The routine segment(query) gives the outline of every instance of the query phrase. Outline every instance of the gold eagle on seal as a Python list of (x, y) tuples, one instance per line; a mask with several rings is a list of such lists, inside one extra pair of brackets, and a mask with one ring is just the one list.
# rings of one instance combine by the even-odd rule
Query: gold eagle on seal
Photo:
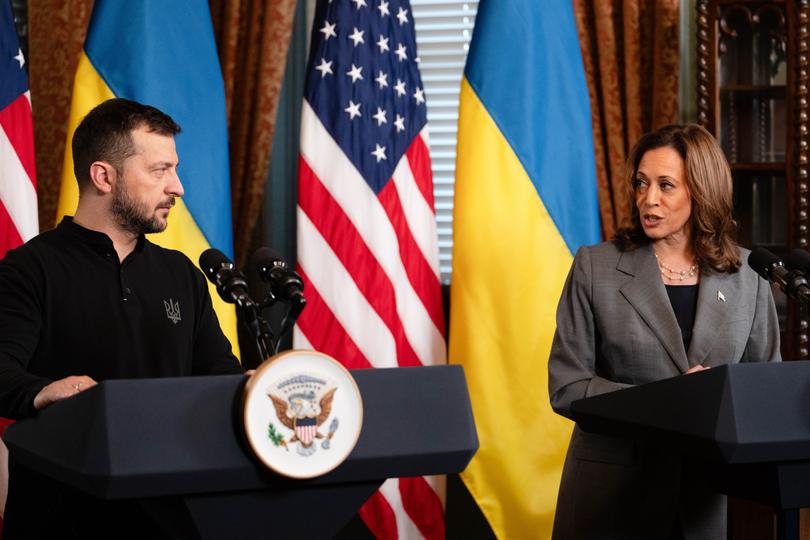
[(321, 397), (320, 401), (316, 401), (314, 393), (300, 393), (292, 395), (286, 400), (269, 393), (267, 394), (272, 400), (278, 420), (285, 426), (295, 432), (289, 443), (300, 442), (304, 448), (309, 448), (313, 443), (315, 439), (331, 438), (332, 430), (327, 437), (317, 430), (327, 419), (331, 413), (333, 399), (337, 388), (332, 388)]

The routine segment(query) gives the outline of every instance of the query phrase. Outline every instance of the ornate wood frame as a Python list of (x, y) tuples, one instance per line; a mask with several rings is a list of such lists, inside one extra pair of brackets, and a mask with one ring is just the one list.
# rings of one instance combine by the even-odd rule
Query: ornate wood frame
[[(788, 5), (788, 48), (789, 52), (788, 61), (794, 67), (789, 72), (793, 79), (788, 81), (790, 90), (788, 111), (790, 118), (791, 126), (788, 144), (789, 158), (788, 167), (795, 180), (789, 182), (790, 217), (794, 224), (791, 228), (792, 246), (808, 249), (808, 181), (810, 164), (808, 164), (808, 72), (810, 49), (810, 0), (798, 0)], [(798, 321), (792, 329), (790, 324), (788, 328), (795, 331), (795, 359), (806, 360), (810, 357), (807, 313), (794, 308), (791, 319)]]

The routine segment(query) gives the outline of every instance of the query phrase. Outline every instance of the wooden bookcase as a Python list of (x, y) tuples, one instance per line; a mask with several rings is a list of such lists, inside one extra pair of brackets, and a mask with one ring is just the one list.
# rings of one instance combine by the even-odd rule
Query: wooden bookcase
[[(759, 1), (697, 0), (697, 120), (717, 137), (732, 167), (735, 195), (735, 218), (740, 226), (738, 240), (745, 247), (765, 247), (784, 259), (793, 248), (808, 248), (808, 170), (808, 97), (810, 60), (810, 0)], [(774, 291), (780, 318), (783, 359), (810, 359), (808, 320), (780, 291)]]

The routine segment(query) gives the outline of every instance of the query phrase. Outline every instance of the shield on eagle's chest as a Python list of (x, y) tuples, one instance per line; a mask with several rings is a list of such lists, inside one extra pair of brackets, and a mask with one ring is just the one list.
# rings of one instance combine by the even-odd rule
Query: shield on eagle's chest
[(303, 418), (299, 418), (295, 420), (295, 432), (298, 438), (306, 445), (310, 445), (315, 437), (317, 426), (315, 417), (307, 417)]

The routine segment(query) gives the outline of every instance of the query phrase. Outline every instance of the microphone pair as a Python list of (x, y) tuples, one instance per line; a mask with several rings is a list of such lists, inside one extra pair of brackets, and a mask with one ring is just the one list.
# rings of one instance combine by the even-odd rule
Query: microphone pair
[[(269, 305), (278, 301), (289, 303), (294, 314), (300, 313), (306, 303), (303, 291), (304, 285), (300, 276), (293, 270), (289, 268), (281, 255), (266, 246), (256, 251), (251, 259), (260, 277), (270, 288), (270, 299), (263, 304)], [(242, 306), (256, 305), (249, 295), (247, 281), (245, 275), (237, 269), (233, 262), (219, 250), (211, 248), (201, 254), (199, 260), (200, 267), (206, 276), (216, 287), (217, 292), (224, 301)]]
[(806, 277), (810, 274), (810, 253), (802, 249), (793, 249), (787, 259), (787, 265), (774, 254), (768, 250), (760, 247), (753, 250), (748, 259), (749, 266), (765, 279), (778, 285), (790, 298), (803, 302), (810, 301), (810, 286)]

